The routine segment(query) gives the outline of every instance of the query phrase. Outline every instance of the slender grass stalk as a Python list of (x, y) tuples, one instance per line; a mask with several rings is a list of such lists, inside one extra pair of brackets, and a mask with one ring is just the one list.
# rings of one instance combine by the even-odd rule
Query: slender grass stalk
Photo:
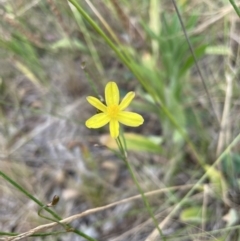
[[(168, 215), (162, 222), (161, 225), (162, 227), (168, 224), (168, 223), (171, 219), (180, 209), (181, 208), (188, 198), (188, 197), (192, 195), (195, 190), (199, 187), (199, 184), (203, 183), (204, 180), (209, 176), (209, 172), (211, 172), (211, 170), (210, 169), (216, 167), (230, 151), (240, 140), (240, 134), (238, 134), (238, 136), (234, 138), (234, 139), (222, 153), (216, 160), (212, 165), (211, 168), (208, 168), (204, 174), (191, 189), (181, 200), (172, 210)], [(151, 235), (150, 234), (151, 238), (156, 237), (157, 231), (156, 233), (154, 229), (154, 231)]]
[[(137, 188), (139, 192), (140, 193), (145, 206), (149, 214), (152, 219), (154, 224), (163, 240), (166, 241), (165, 237), (162, 232), (162, 231), (159, 226), (159, 224), (153, 213), (152, 208), (151, 208), (147, 199), (138, 181), (130, 164), (127, 158), (127, 151), (125, 148), (125, 144), (123, 143), (122, 142), (120, 138), (118, 137), (116, 140), (118, 147), (121, 153), (121, 157), (122, 159), (125, 163)], [(122, 135), (122, 136), (124, 140), (123, 132)]]
[(84, 64), (83, 62), (81, 67), (84, 72), (88, 82), (91, 88), (96, 95), (97, 96), (99, 96), (99, 93), (96, 87), (96, 86), (93, 81), (90, 77), (90, 76), (87, 70), (86, 69), (85, 62)]
[(236, 4), (234, 0), (229, 0), (229, 1), (233, 7), (238, 16), (240, 17), (240, 10), (238, 6)]
[(203, 86), (209, 101), (213, 112), (218, 123), (218, 124), (220, 128), (220, 121), (215, 109), (214, 106), (213, 102), (208, 90), (206, 83), (199, 66), (197, 60), (196, 56), (191, 43), (190, 41), (184, 25), (180, 12), (175, 0), (172, 0), (172, 2), (174, 6), (176, 12), (182, 28), (183, 32), (188, 44), (189, 48), (194, 60), (197, 70), (198, 73), (202, 82)]
[[(12, 179), (7, 175), (1, 171), (0, 172), (0, 176), (1, 176), (11, 184), (17, 189), (21, 192), (25, 194), (25, 195), (36, 203), (40, 206), (44, 206), (44, 204), (37, 199), (22, 187), (18, 184)], [(50, 213), (53, 217), (59, 220), (61, 220), (61, 217), (59, 216), (54, 212), (50, 209), (46, 207), (45, 210)]]
[[(45, 210), (51, 214), (52, 216), (58, 220), (59, 220), (63, 219), (55, 213), (55, 212), (48, 208), (41, 202), (32, 195), (21, 186), (18, 184), (12, 179), (7, 175), (4, 172), (0, 171), (0, 176), (1, 176), (7, 181), (11, 184), (17, 189), (24, 194), (29, 198), (39, 205), (40, 207), (44, 207), (44, 211)], [(78, 234), (78, 235), (83, 237), (87, 240), (92, 241), (97, 241), (96, 239), (92, 238), (80, 231), (75, 229), (72, 229), (74, 233)]]
[(5, 232), (0, 232), (0, 236), (15, 236), (19, 234), (19, 233)]
[(140, 75), (131, 61), (132, 61), (132, 59), (124, 49), (120, 46), (115, 45), (114, 43), (102, 30), (94, 21), (75, 0), (68, 0), (79, 12), (83, 17), (92, 27), (105, 41), (113, 50), (121, 61), (133, 72), (142, 85), (155, 99), (156, 101), (157, 97), (156, 94), (155, 94), (148, 84), (145, 83), (142, 79)]
[(188, 136), (180, 126), (173, 116), (169, 111), (166, 106), (162, 103), (160, 101), (154, 89), (152, 89), (150, 85), (143, 79), (137, 68), (136, 64), (134, 64), (134, 61), (122, 47), (120, 46), (115, 45), (114, 43), (102, 30), (86, 12), (76, 1), (77, 0), (68, 0), (79, 12), (83, 17), (92, 27), (105, 41), (116, 54), (119, 59), (123, 62), (136, 77), (148, 93), (151, 95), (155, 102), (156, 108), (161, 109), (178, 131), (187, 143), (195, 157), (198, 162), (202, 167), (204, 170), (204, 162), (202, 158), (198, 153), (195, 148), (194, 145)]
[(100, 60), (100, 58), (95, 47), (93, 42), (91, 36), (87, 30), (87, 29), (83, 20), (82, 19), (81, 15), (76, 10), (76, 8), (72, 9), (73, 14), (79, 27), (82, 31), (84, 35), (84, 37), (86, 41), (86, 43), (93, 59), (97, 69), (101, 76), (104, 76), (104, 69)]

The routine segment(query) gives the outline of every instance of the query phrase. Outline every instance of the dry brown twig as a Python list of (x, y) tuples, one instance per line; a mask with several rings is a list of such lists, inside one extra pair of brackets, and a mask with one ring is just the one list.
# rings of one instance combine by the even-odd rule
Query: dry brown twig
[[(59, 222), (54, 222), (47, 224), (41, 225), (26, 232), (25, 232), (13, 237), (7, 237), (0, 239), (0, 240), (9, 241), (14, 241), (21, 240), (30, 236), (36, 233), (41, 232), (56, 226), (60, 223), (61, 224), (68, 224), (75, 220), (94, 213), (105, 210), (112, 207), (135, 200), (140, 199), (142, 195), (137, 195), (132, 197), (121, 200), (101, 207), (90, 209), (78, 214), (69, 217), (61, 220)], [(188, 185), (175, 186), (156, 190), (145, 193), (146, 196), (150, 196), (167, 192), (167, 191), (182, 190), (186, 190), (193, 187), (193, 186), (197, 184), (186, 184)]]

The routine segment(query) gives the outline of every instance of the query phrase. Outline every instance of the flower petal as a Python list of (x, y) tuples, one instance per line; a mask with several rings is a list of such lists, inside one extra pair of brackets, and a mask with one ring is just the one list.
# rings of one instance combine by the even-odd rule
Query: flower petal
[(119, 135), (119, 122), (117, 120), (113, 119), (110, 121), (110, 127), (109, 125), (110, 129), (110, 133), (113, 138), (117, 138)]
[(123, 110), (127, 108), (131, 102), (135, 95), (135, 94), (134, 92), (130, 92), (126, 94), (126, 95), (121, 102), (119, 106), (120, 110)]
[(105, 98), (107, 106), (114, 105), (118, 105), (119, 103), (119, 90), (117, 84), (114, 82), (110, 82), (106, 85), (105, 90)]
[(110, 118), (104, 113), (101, 113), (97, 114), (88, 119), (85, 124), (88, 128), (99, 128), (107, 124), (110, 120)]
[(123, 124), (129, 126), (136, 127), (142, 124), (143, 124), (144, 120), (142, 116), (136, 113), (132, 112), (123, 111), (118, 114), (118, 121)]
[(89, 103), (93, 106), (99, 110), (104, 111), (102, 112), (106, 112), (107, 108), (100, 100), (94, 97), (90, 96), (89, 96), (86, 98)]

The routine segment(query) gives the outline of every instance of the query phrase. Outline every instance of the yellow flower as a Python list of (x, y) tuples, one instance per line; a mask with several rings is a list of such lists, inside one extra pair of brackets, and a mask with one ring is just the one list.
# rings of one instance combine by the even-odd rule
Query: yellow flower
[(119, 90), (117, 84), (114, 82), (109, 82), (105, 88), (105, 97), (106, 105), (102, 103), (99, 99), (91, 96), (87, 97), (87, 101), (96, 108), (102, 112), (93, 116), (87, 120), (85, 124), (89, 128), (99, 128), (109, 123), (110, 127), (110, 133), (113, 138), (117, 138), (119, 135), (119, 122), (127, 126), (136, 127), (143, 124), (144, 120), (142, 116), (136, 113), (124, 111), (129, 105), (133, 98), (134, 98), (135, 94), (134, 92), (130, 92), (126, 94), (126, 95), (123, 99), (119, 105)]

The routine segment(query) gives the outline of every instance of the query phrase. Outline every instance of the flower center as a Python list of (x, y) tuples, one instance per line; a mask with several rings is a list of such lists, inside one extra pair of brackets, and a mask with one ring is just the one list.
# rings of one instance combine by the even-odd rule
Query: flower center
[(107, 113), (110, 118), (116, 118), (119, 112), (119, 106), (117, 105), (110, 105), (112, 106), (108, 106), (107, 109)]

